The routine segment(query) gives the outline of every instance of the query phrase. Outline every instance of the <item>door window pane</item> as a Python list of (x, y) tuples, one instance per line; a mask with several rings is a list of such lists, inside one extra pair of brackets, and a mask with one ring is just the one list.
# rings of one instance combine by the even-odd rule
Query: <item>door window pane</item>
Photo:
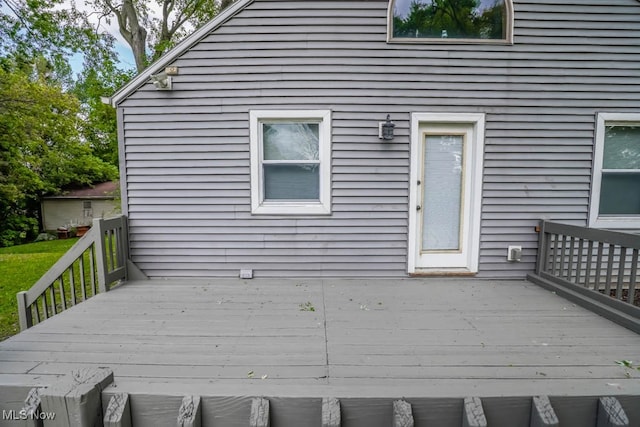
[(264, 160), (319, 160), (319, 123), (293, 123), (263, 123), (263, 130), (264, 152)]
[(264, 200), (319, 200), (319, 165), (315, 164), (264, 164)]
[(457, 135), (428, 135), (426, 138), (424, 162), (423, 205), (423, 222), (422, 249), (426, 251), (433, 250), (460, 250), (460, 241), (462, 186), (462, 173), (464, 137)]

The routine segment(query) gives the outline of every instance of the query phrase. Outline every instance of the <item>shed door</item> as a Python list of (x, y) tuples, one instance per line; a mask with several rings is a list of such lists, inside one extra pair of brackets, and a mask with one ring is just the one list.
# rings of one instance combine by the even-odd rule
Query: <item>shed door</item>
[(412, 191), (413, 225), (411, 232), (415, 234), (413, 241), (414, 272), (424, 271), (453, 271), (473, 272), (477, 271), (477, 249), (479, 213), (475, 206), (480, 197), (481, 187), (473, 184), (474, 177), (478, 167), (476, 151), (478, 138), (476, 123), (437, 123), (421, 122), (417, 129), (418, 137), (413, 140), (418, 143), (417, 158), (411, 159), (414, 167)]

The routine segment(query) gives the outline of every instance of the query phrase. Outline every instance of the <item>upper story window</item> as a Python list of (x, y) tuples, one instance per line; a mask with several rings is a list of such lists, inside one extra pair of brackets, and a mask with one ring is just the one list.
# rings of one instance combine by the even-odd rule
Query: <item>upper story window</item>
[(600, 113), (597, 120), (591, 201), (590, 206), (590, 219), (589, 223), (590, 227), (627, 228), (640, 229), (640, 114)]
[(501, 43), (512, 43), (513, 14), (511, 0), (392, 0), (390, 4), (388, 40), (398, 42), (427, 42), (431, 43), (444, 42)]

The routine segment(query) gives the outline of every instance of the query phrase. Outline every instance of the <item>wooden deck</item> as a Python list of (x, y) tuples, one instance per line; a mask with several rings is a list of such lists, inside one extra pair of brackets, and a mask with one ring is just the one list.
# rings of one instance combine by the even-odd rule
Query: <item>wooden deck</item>
[(156, 280), (131, 282), (93, 298), (0, 343), (0, 395), (39, 385), (47, 385), (78, 367), (110, 367), (116, 381), (103, 393), (127, 392), (138, 397), (138, 408), (143, 407), (144, 396), (272, 396), (283, 399), (300, 397), (377, 398), (434, 398), (551, 396), (640, 396), (640, 372), (616, 365), (615, 360), (640, 361), (640, 336), (526, 281), (496, 281), (436, 278), (391, 280), (300, 279), (266, 280)]

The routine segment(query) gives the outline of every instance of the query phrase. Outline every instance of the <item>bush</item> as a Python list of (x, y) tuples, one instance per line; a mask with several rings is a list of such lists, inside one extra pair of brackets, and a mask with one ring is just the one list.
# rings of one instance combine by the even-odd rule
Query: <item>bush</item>
[(6, 247), (21, 244), (30, 239), (38, 233), (38, 221), (34, 218), (30, 218), (23, 215), (13, 215), (9, 214), (0, 230), (0, 247)]

